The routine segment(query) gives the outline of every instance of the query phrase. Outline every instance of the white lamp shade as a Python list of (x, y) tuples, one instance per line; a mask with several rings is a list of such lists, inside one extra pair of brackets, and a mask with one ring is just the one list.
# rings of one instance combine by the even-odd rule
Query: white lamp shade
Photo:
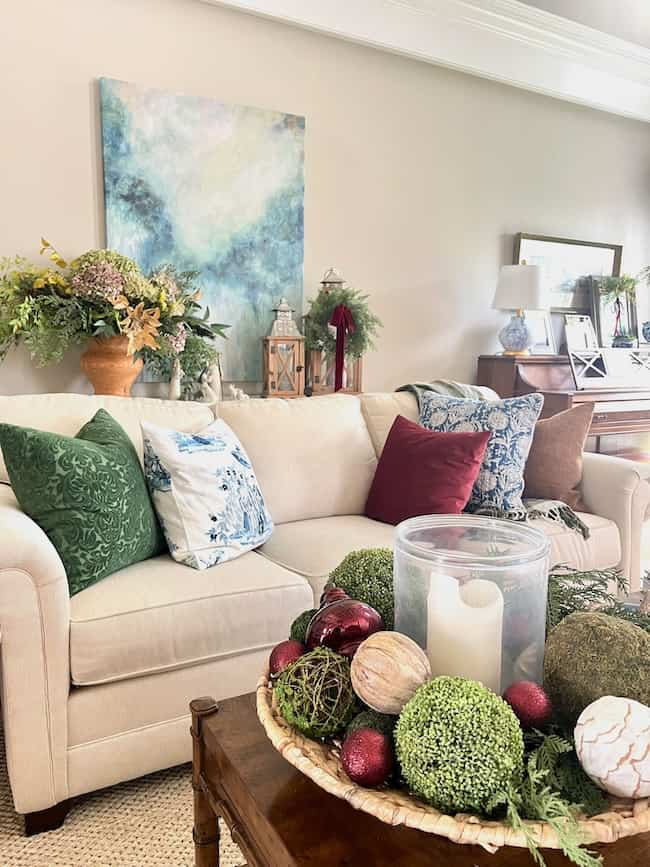
[(542, 283), (542, 274), (541, 267), (537, 265), (507, 265), (501, 267), (493, 302), (493, 308), (503, 310), (541, 310), (548, 309), (548, 303)]

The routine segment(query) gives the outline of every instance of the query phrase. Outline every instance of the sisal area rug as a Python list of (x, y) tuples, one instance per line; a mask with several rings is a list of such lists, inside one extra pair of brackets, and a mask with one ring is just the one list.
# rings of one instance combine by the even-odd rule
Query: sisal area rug
[[(157, 773), (82, 797), (70, 812), (63, 827), (59, 830), (29, 838), (23, 836), (22, 821), (13, 810), (6, 768), (4, 742), (0, 730), (0, 866), (5, 867), (193, 867), (191, 775), (187, 765)], [(222, 823), (221, 858), (222, 867), (238, 867), (245, 861)]]

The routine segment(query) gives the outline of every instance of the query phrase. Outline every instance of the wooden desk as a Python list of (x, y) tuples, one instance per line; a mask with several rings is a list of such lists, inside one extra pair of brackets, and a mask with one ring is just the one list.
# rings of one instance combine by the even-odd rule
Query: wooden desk
[(576, 390), (568, 356), (562, 355), (526, 356), (484, 355), (479, 357), (477, 384), (492, 387), (502, 398), (538, 392), (544, 395), (543, 417), (548, 417), (579, 404), (590, 403), (595, 407), (590, 432), (592, 436), (650, 433), (650, 390), (642, 388)]

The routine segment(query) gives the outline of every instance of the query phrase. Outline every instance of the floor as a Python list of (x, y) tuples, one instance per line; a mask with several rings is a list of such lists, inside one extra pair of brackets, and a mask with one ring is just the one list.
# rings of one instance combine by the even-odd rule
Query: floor
[[(29, 838), (23, 836), (21, 819), (13, 810), (6, 769), (4, 742), (0, 733), (0, 867), (191, 867), (194, 863), (192, 837), (192, 798), (189, 765), (163, 771), (86, 796), (73, 808), (61, 829)], [(238, 867), (245, 861), (225, 830), (222, 836), (221, 867)]]

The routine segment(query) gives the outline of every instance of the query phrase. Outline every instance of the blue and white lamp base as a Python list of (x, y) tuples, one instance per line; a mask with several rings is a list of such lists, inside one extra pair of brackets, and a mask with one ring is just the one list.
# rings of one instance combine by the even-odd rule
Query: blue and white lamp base
[(523, 309), (513, 313), (510, 320), (499, 332), (498, 336), (503, 348), (505, 355), (526, 355), (530, 353), (530, 348), (533, 343), (533, 336), (526, 322)]

